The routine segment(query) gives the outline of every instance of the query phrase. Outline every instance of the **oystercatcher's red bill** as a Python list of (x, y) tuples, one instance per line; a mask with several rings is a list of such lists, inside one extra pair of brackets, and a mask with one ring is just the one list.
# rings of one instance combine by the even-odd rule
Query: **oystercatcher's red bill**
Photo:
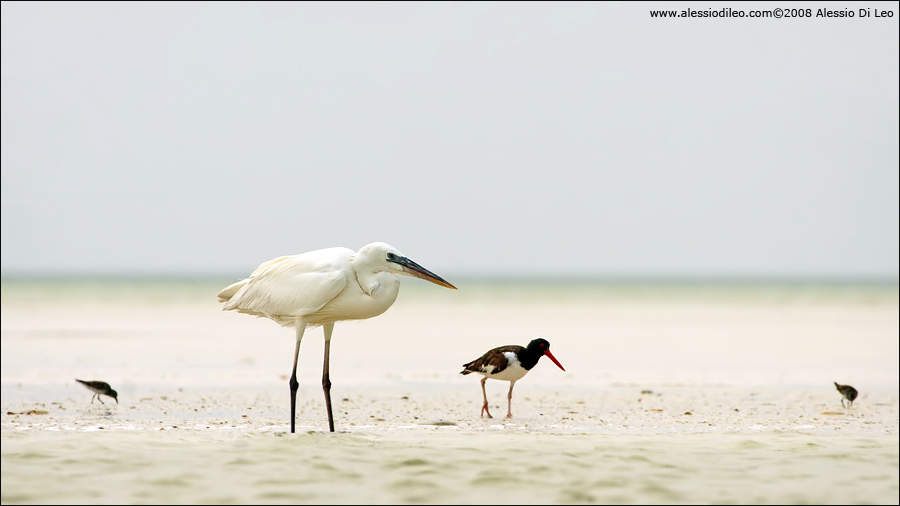
[(544, 355), (545, 355), (553, 361), (559, 368), (565, 372), (564, 368), (559, 362), (551, 353), (548, 349), (544, 353)]

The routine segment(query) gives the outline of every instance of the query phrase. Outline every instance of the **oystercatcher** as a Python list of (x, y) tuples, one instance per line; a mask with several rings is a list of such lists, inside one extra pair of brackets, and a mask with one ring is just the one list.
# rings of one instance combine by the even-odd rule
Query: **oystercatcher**
[(463, 365), (464, 369), (460, 374), (465, 375), (472, 373), (477, 373), (484, 376), (481, 382), (484, 399), (481, 416), (487, 413), (488, 418), (492, 418), (488, 408), (488, 402), (485, 389), (485, 383), (487, 379), (496, 379), (510, 382), (508, 397), (508, 409), (507, 418), (512, 418), (511, 401), (513, 388), (516, 382), (527, 374), (537, 363), (542, 356), (546, 355), (561, 369), (565, 372), (564, 368), (550, 352), (550, 344), (546, 339), (539, 338), (531, 341), (527, 347), (516, 345), (503, 346), (492, 349), (479, 358)]
[(852, 402), (856, 399), (858, 395), (858, 391), (854, 387), (847, 385), (841, 385), (834, 381), (836, 388), (842, 395), (841, 403), (843, 408), (845, 406), (844, 399), (848, 399), (850, 407), (852, 407)]
[(103, 404), (104, 404), (100, 398), (100, 394), (110, 396), (118, 403), (117, 396), (117, 392), (111, 388), (111, 387), (108, 383), (100, 381), (85, 381), (76, 378), (76, 380), (94, 393), (91, 399), (92, 404), (95, 397)]

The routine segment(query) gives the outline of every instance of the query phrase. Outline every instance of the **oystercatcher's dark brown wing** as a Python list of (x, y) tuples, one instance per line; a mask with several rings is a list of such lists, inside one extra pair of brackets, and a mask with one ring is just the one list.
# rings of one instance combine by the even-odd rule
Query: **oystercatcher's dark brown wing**
[(509, 362), (504, 353), (509, 352), (517, 353), (525, 349), (523, 346), (515, 345), (509, 345), (492, 349), (479, 358), (475, 360), (463, 365), (464, 370), (459, 373), (465, 375), (474, 372), (483, 372), (493, 374), (501, 372), (508, 366)]

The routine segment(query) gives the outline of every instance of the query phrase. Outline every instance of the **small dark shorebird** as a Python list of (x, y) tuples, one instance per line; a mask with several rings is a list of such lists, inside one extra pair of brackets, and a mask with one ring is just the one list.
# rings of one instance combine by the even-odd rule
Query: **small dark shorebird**
[(101, 394), (111, 397), (118, 403), (117, 396), (117, 392), (111, 388), (111, 387), (108, 383), (100, 381), (85, 381), (76, 378), (76, 380), (94, 393), (91, 399), (92, 404), (95, 397), (103, 404), (104, 404), (100, 397)]
[(836, 388), (842, 395), (841, 403), (843, 408), (845, 406), (844, 399), (847, 399), (849, 402), (849, 406), (852, 407), (853, 401), (858, 397), (858, 391), (853, 387), (849, 385), (841, 385), (836, 382), (833, 382)]
[(496, 379), (510, 382), (508, 397), (508, 409), (507, 418), (512, 418), (511, 401), (513, 388), (516, 382), (527, 374), (537, 363), (542, 356), (547, 355), (561, 370), (566, 371), (563, 367), (550, 352), (550, 343), (544, 339), (539, 338), (531, 341), (527, 347), (516, 345), (503, 346), (492, 349), (479, 358), (463, 365), (464, 369), (460, 374), (465, 375), (472, 373), (477, 373), (484, 376), (481, 382), (484, 399), (481, 416), (487, 413), (488, 418), (492, 418), (488, 408), (488, 401), (486, 396), (485, 383), (487, 379)]

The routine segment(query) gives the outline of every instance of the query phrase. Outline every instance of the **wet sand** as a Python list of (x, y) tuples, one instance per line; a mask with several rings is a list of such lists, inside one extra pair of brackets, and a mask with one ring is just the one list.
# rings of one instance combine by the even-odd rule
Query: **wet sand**
[[(704, 387), (660, 386), (651, 390), (619, 385), (594, 394), (522, 384), (514, 419), (479, 419), (478, 386), (382, 385), (337, 388), (337, 434), (327, 433), (319, 391), (302, 391), (297, 434), (288, 434), (286, 388), (272, 388), (282, 394), (234, 390), (176, 391), (115, 405), (88, 405), (89, 392), (68, 388), (71, 397), (58, 404), (15, 404), (13, 410), (36, 405), (51, 412), (46, 415), (8, 415), (4, 417), (2, 455), (3, 503), (389, 503), (720, 503), (769, 503), (874, 504), (895, 502), (898, 491), (898, 401), (896, 392), (871, 392), (852, 409), (842, 409), (832, 393)], [(502, 399), (503, 389), (494, 384), (493, 397)]]
[[(49, 291), (4, 285), (2, 316), (2, 504), (51, 503), (623, 503), (808, 503), (897, 504), (900, 463), (896, 292), (825, 294), (821, 291), (727, 297), (615, 297), (592, 293), (572, 297), (473, 290), (461, 300), (408, 289), (388, 313), (370, 321), (336, 326), (332, 349), (332, 375), (337, 433), (328, 434), (321, 389), (321, 330), (308, 331), (301, 350), (298, 434), (288, 434), (288, 383), (292, 333), (264, 320), (224, 313), (197, 288), (166, 289), (128, 286), (86, 295), (84, 287)], [(496, 345), (526, 342), (539, 335), (547, 338), (567, 373), (543, 362), (516, 385), (512, 418), (480, 419), (481, 394), (478, 378), (458, 376), (460, 365)], [(73, 378), (107, 380), (119, 391), (120, 403), (90, 404), (91, 393)], [(505, 413), (507, 382), (487, 382), (493, 414)], [(861, 392), (853, 408), (843, 408), (831, 380), (855, 385)]]

